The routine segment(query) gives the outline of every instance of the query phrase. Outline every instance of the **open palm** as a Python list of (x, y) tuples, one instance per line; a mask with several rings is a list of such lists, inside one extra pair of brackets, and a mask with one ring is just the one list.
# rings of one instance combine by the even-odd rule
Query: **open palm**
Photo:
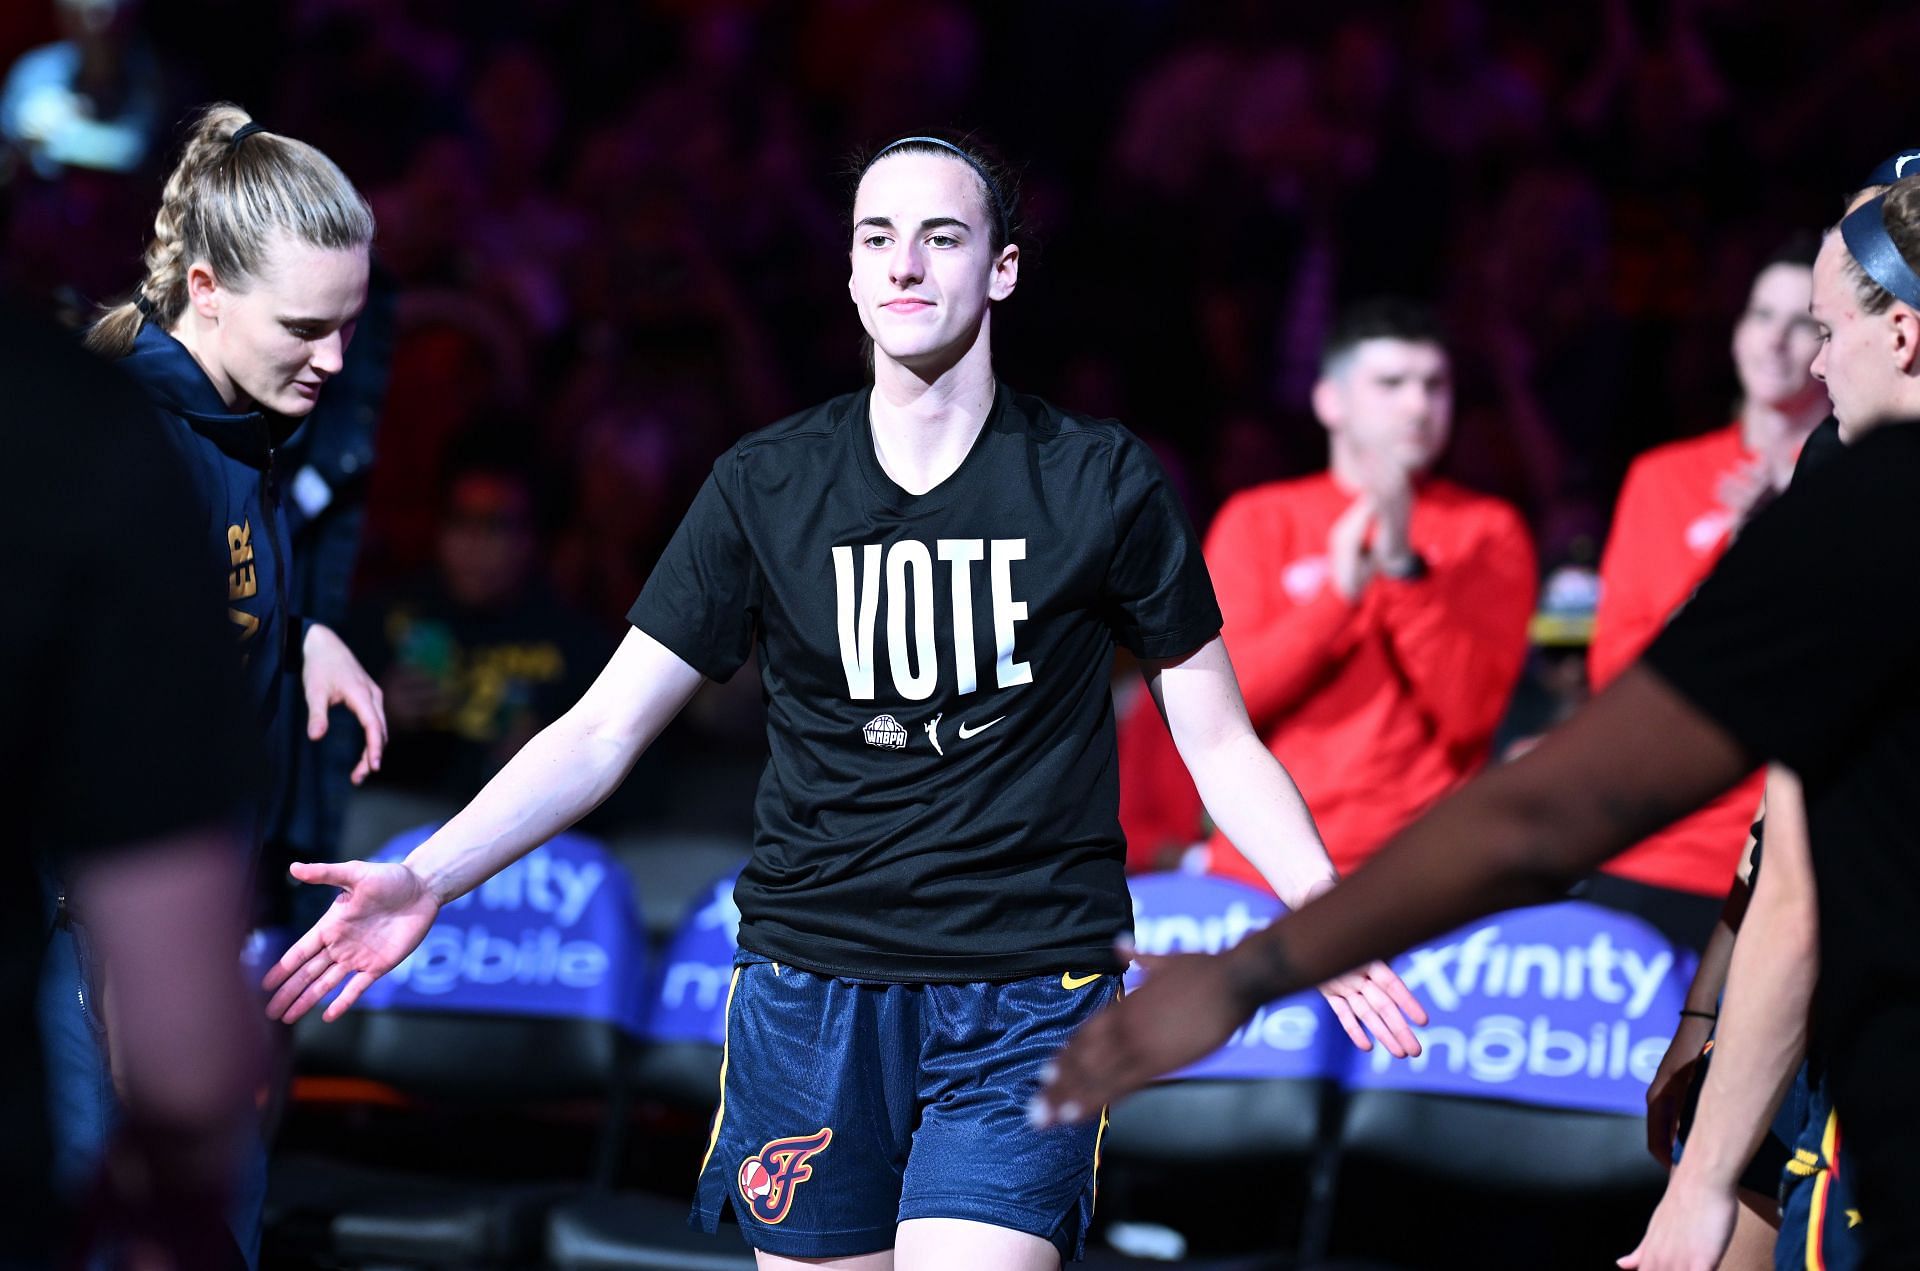
[(1375, 962), (1318, 986), (1353, 1045), (1363, 1052), (1372, 1050), (1368, 1034), (1378, 1038), (1390, 1054), (1399, 1059), (1422, 1054), (1422, 1045), (1409, 1024), (1426, 1026), (1429, 1016), (1393, 970), (1383, 962)]
[(423, 940), (438, 914), (439, 902), (420, 877), (405, 864), (352, 861), (333, 864), (295, 863), (290, 872), (302, 882), (334, 886), (342, 889), (322, 918), (281, 957), (263, 979), (263, 988), (273, 993), (267, 1007), (268, 1016), (292, 1024), (344, 982), (345, 986), (322, 1017), (329, 1021), (339, 1018), (375, 980), (401, 962)]

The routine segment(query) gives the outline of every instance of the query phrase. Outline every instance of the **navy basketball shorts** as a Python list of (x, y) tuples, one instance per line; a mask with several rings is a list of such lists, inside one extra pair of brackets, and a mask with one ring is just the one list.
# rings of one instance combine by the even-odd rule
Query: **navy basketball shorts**
[(1105, 1123), (1035, 1130), (1026, 1119), (1040, 1071), (1078, 1026), (1109, 1004), (1120, 993), (1120, 976), (1070, 973), (999, 982), (901, 984), (846, 979), (761, 960), (744, 960), (736, 967), (728, 1001), (721, 1095), (692, 1213), (693, 1226), (712, 1233), (730, 1205), (751, 1247), (795, 1258), (842, 1257), (891, 1249), (899, 1222), (924, 1218), (964, 1219), (1022, 1231), (1053, 1242), (1067, 1261), (1081, 1257), (1094, 1203), (1100, 1139)]
[[(1802, 1102), (1802, 1129), (1794, 1147), (1794, 1155), (1785, 1168), (1780, 1187), (1782, 1220), (1775, 1247), (1775, 1271), (1849, 1271), (1862, 1265), (1865, 1250), (1859, 1229), (1862, 1221), (1850, 1168), (1852, 1162), (1844, 1153), (1841, 1127), (1822, 1080), (1808, 1083)], [(1797, 1082), (1807, 1082), (1807, 1069), (1803, 1063)]]

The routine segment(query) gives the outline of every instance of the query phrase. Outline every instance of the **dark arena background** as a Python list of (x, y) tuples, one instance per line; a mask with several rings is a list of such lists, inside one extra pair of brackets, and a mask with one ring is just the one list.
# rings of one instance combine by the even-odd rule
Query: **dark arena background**
[[(1437, 474), (1512, 504), (1531, 533), (1542, 587), (1524, 668), (1470, 767), (1512, 754), (1583, 701), (1600, 560), (1628, 464), (1651, 447), (1727, 428), (1743, 397), (1728, 343), (1756, 272), (1783, 239), (1828, 227), (1874, 163), (1919, 139), (1920, 7), (1776, 0), (1421, 0), (1324, 4), (1082, 0), (905, 3), (882, 0), (8, 0), (0, 20), (0, 228), (8, 293), (73, 328), (128, 293), (190, 110), (219, 99), (327, 152), (368, 197), (378, 222), (372, 300), (341, 373), (284, 462), (295, 514), (295, 610), (334, 624), (385, 690), (393, 740), (382, 772), (354, 789), (351, 722), (292, 754), (268, 861), (348, 859), (402, 850), (459, 808), (517, 748), (576, 699), (621, 639), (630, 606), (717, 456), (745, 433), (864, 382), (863, 342), (846, 290), (850, 186), (862, 151), (908, 133), (973, 138), (1008, 163), (1020, 185), (1020, 287), (993, 315), (1000, 379), (1082, 415), (1118, 419), (1149, 443), (1200, 532), (1238, 491), (1323, 470), (1329, 443), (1311, 405), (1323, 341), (1346, 304), (1388, 294), (1432, 305), (1452, 361), (1453, 431)], [(754, 788), (767, 753), (760, 679), (752, 667), (700, 694), (599, 812), (444, 915), (416, 957), (341, 1022), (294, 1027), (273, 1149), (263, 1262), (268, 1267), (751, 1267), (732, 1226), (717, 1240), (685, 1231), (684, 1214), (714, 1109), (733, 922), (730, 881), (752, 846)], [(1417, 1064), (1355, 1054), (1311, 995), (1267, 1008), (1205, 1069), (1118, 1109), (1104, 1141), (1092, 1266), (1603, 1268), (1634, 1246), (1663, 1187), (1638, 1111), (1685, 994), (1695, 955), (1653, 916), (1599, 892), (1463, 929), (1395, 964), (1435, 1018)], [(1140, 682), (1124, 658), (1113, 679), (1140, 948), (1219, 950), (1269, 920), (1270, 894), (1209, 876), (1200, 822), (1166, 831), (1147, 753), (1127, 748)], [(287, 896), (272, 957), (325, 899)]]

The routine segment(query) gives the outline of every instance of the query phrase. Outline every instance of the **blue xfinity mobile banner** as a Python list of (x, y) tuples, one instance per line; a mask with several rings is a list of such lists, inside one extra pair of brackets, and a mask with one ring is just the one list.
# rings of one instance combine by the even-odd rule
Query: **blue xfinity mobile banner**
[[(1233, 946), (1286, 911), (1274, 896), (1229, 880), (1187, 873), (1156, 873), (1129, 878), (1133, 901), (1136, 949), (1140, 954), (1216, 953)], [(1172, 1075), (1176, 1078), (1237, 1079), (1301, 1079), (1339, 1077), (1344, 1071), (1351, 1044), (1318, 991), (1311, 990), (1265, 1005), (1215, 1053)], [(1145, 975), (1136, 964), (1125, 976), (1128, 991), (1138, 987)]]
[[(1570, 901), (1497, 914), (1423, 946), (1398, 960), (1395, 967), (1432, 1016), (1419, 1058), (1396, 1061), (1377, 1045), (1369, 1055), (1356, 1051), (1316, 990), (1265, 1005), (1219, 1050), (1176, 1076), (1212, 1079), (1327, 1079), (1353, 1086), (1493, 1098), (1533, 1105), (1641, 1115), (1645, 1088), (1668, 1042), (1694, 963), (1651, 927), (1633, 917), (1582, 902)], [(563, 853), (515, 882), (502, 875), (498, 894), (477, 893), (465, 912), (451, 908), (406, 971), (392, 1004), (469, 1010), (518, 1009), (508, 1001), (550, 1001), (557, 991), (605, 991), (616, 979), (629, 989), (638, 971), (615, 977), (590, 915), (613, 867), (593, 850), (575, 857), (564, 840), (555, 840)], [(690, 907), (653, 980), (643, 1036), (657, 1042), (722, 1042), (738, 920), (731, 873), (707, 887)], [(1136, 946), (1142, 954), (1222, 951), (1273, 922), (1285, 910), (1271, 895), (1228, 880), (1169, 872), (1132, 878)], [(550, 916), (547, 925), (511, 929), (499, 918), (509, 910)], [(624, 881), (609, 894), (625, 897)], [(417, 836), (391, 849), (408, 850)]]
[(653, 1042), (708, 1042), (717, 1046), (725, 1041), (725, 1006), (734, 964), (739, 915), (733, 896), (738, 869), (715, 881), (696, 900), (672, 940), (664, 958), (645, 1036)]
[(1671, 1039), (1696, 960), (1649, 925), (1629, 915), (1583, 902), (1567, 901), (1497, 914), (1412, 951), (1394, 966), (1433, 1018), (1419, 1033), (1425, 1052), (1412, 1060), (1393, 1060), (1382, 1051), (1359, 1057), (1349, 1081), (1352, 1086), (1493, 1097), (1532, 1104), (1643, 1116), (1646, 1090)]
[[(1217, 1052), (1176, 1075), (1188, 1078), (1331, 1078), (1349, 1085), (1495, 1098), (1536, 1105), (1641, 1115), (1647, 1085), (1663, 1055), (1694, 967), (1691, 954), (1678, 953), (1660, 933), (1634, 917), (1582, 902), (1569, 901), (1497, 914), (1411, 952), (1394, 966), (1431, 1015), (1420, 1057), (1398, 1061), (1377, 1045), (1369, 1055), (1355, 1050), (1316, 991), (1266, 1005)], [(1285, 910), (1271, 895), (1227, 880), (1178, 873), (1133, 877), (1137, 948), (1143, 953), (1219, 952), (1272, 922)]]
[[(367, 1008), (597, 1019), (640, 1034), (645, 1020), (646, 940), (636, 916), (630, 876), (595, 840), (562, 833), (445, 908), (415, 953), (367, 990), (360, 1003)], [(428, 825), (391, 839), (375, 859), (397, 861), (437, 829)]]

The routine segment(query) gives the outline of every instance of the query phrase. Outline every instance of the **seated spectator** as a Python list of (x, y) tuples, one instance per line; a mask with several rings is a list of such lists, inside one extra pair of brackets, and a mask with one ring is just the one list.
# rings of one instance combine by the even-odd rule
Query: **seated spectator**
[[(1779, 248), (1758, 271), (1730, 342), (1741, 393), (1737, 420), (1713, 432), (1656, 448), (1633, 463), (1622, 489), (1601, 568), (1601, 591), (1589, 661), (1590, 679), (1597, 692), (1633, 662), (1716, 564), (1739, 524), (1786, 485), (1803, 444), (1828, 411), (1827, 393), (1809, 370), (1820, 345), (1817, 327), (1807, 312), (1817, 242), (1808, 236)], [(1760, 799), (1763, 774), (1756, 771), (1749, 780), (1609, 863), (1590, 889), (1591, 898), (1636, 912), (1662, 926), (1677, 940), (1698, 948), (1712, 931)]]
[(680, 495), (676, 492), (678, 439), (668, 418), (648, 406), (602, 404), (587, 415), (573, 452), (573, 503), (567, 524), (558, 531), (551, 555), (553, 584), (560, 595), (607, 630), (609, 642), (621, 637), (622, 597), (636, 594), (671, 534)]
[(15, 293), (62, 315), (69, 326), (83, 323), (92, 298), (117, 293), (137, 263), (162, 173), (155, 171), (167, 127), (178, 115), (171, 84), (178, 79), (140, 33), (138, 0), (60, 0), (50, 6), (61, 38), (25, 50), (6, 71), (0, 87), (0, 274)]
[[(1255, 729), (1296, 779), (1339, 871), (1352, 870), (1392, 834), (1482, 764), (1525, 657), (1535, 586), (1534, 552), (1525, 527), (1511, 506), (1426, 474), (1447, 441), (1451, 416), (1450, 363), (1436, 323), (1424, 308), (1388, 299), (1355, 306), (1336, 322), (1325, 349), (1312, 403), (1331, 440), (1331, 467), (1318, 475), (1256, 487), (1227, 501), (1209, 531), (1205, 552), (1225, 618), (1224, 633)], [(1259, 876), (1218, 833), (1209, 844), (1209, 870), (1258, 884)], [(1151, 709), (1134, 711), (1126, 731), (1163, 728)], [(1123, 746), (1123, 770), (1139, 765)]]
[(397, 325), (384, 408), (378, 428), (380, 455), (370, 474), (359, 586), (383, 587), (431, 568), (435, 533), (435, 507), (419, 493), (435, 487), (455, 439), (487, 427), (486, 420), (503, 415), (516, 419), (529, 393), (529, 358), (515, 325), (492, 306), (464, 292), (452, 290), (403, 290), (398, 302)]
[(133, 0), (58, 0), (54, 6), (65, 39), (24, 52), (8, 72), (0, 92), (0, 135), (23, 150), (36, 173), (52, 179), (66, 166), (114, 172), (139, 170), (161, 139), (166, 123), (166, 104), (160, 63), (134, 30), (140, 6)]
[(525, 741), (573, 703), (611, 651), (611, 641), (553, 597), (541, 577), (535, 492), (524, 467), (483, 437), (470, 435), (450, 454), (441, 488), (435, 566), (427, 575), (359, 608), (352, 627), (353, 641), (386, 694), (391, 744), (378, 784), (457, 801), (471, 796)]

